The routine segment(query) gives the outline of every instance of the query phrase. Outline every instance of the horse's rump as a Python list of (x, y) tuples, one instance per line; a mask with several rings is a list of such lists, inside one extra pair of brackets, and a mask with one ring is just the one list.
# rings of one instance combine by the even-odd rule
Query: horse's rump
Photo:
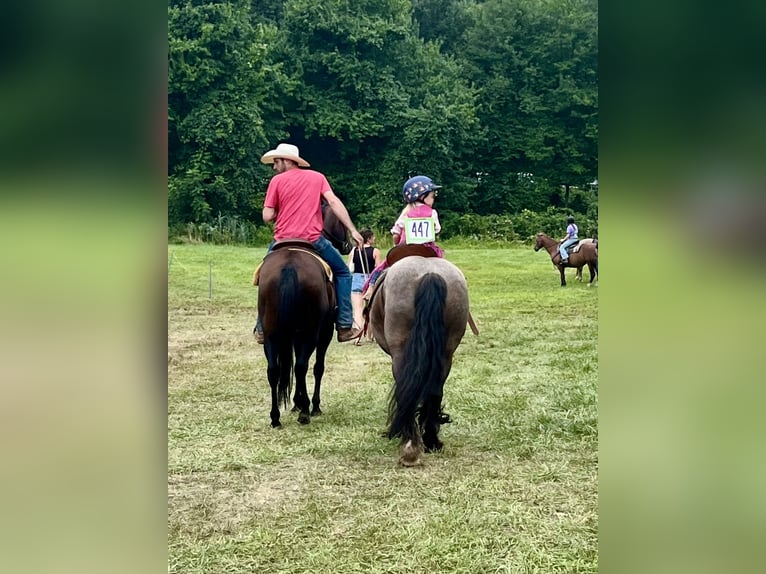
[(385, 351), (390, 354), (390, 347), (397, 349), (403, 348), (411, 329), (415, 306), (418, 301), (416, 293), (422, 277), (430, 273), (435, 273), (443, 278), (447, 285), (445, 314), (445, 322), (452, 339), (447, 343), (454, 350), (462, 338), (467, 324), (468, 310), (467, 284), (461, 271), (449, 261), (436, 257), (407, 257), (386, 270), (385, 275), (380, 278), (370, 302), (370, 322), (375, 336)]
[(272, 252), (264, 261), (260, 271), (258, 306), (263, 327), (264, 337), (277, 332), (287, 334), (299, 329), (313, 333), (318, 333), (321, 322), (334, 311), (335, 303), (334, 290), (322, 264), (310, 253), (297, 249), (286, 249)]

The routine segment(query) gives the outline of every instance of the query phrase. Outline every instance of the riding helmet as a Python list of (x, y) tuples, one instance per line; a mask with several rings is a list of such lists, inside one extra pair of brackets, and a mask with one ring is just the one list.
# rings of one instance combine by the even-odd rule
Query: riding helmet
[(402, 189), (403, 199), (404, 203), (412, 203), (418, 200), (434, 190), (443, 187), (434, 183), (430, 177), (419, 175), (411, 178), (406, 181)]
[(574, 223), (575, 222), (575, 218), (573, 216), (569, 216), (567, 219), (567, 223), (570, 224)]

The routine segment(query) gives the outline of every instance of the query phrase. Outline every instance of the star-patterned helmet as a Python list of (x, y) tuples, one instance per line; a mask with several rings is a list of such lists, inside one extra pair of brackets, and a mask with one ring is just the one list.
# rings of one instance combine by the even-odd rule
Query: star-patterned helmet
[(413, 203), (426, 195), (432, 191), (443, 187), (436, 184), (427, 176), (418, 175), (407, 180), (404, 185), (402, 190), (403, 196), (404, 203)]

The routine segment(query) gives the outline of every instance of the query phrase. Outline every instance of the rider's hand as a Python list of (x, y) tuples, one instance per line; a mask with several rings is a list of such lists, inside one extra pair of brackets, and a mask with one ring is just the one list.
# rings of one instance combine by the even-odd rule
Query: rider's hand
[(360, 233), (356, 230), (351, 233), (353, 239), (357, 245), (360, 249), (363, 248), (364, 242), (364, 240)]

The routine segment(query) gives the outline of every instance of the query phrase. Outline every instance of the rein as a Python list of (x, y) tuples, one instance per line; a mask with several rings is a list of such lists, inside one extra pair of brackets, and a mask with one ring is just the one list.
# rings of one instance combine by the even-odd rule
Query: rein
[(362, 268), (363, 275), (369, 275), (372, 270), (368, 269), (366, 253), (366, 249), (363, 245), (360, 252), (358, 247), (353, 248), (359, 252), (359, 256)]

